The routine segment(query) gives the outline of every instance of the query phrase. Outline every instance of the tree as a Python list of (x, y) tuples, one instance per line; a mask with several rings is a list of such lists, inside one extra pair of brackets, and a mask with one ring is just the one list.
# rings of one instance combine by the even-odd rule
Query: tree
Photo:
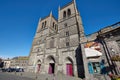
[(3, 68), (4, 67), (4, 63), (0, 57), (0, 68)]
[(0, 64), (0, 68), (3, 68), (4, 66), (4, 62), (1, 62)]
[(0, 62), (1, 64), (2, 60), (0, 57)]

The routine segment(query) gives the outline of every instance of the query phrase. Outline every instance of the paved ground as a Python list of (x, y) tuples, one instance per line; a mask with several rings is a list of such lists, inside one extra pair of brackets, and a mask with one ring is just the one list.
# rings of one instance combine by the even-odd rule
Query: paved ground
[(19, 76), (11, 74), (5, 73), (0, 72), (0, 80), (35, 80), (27, 77), (25, 77)]
[(17, 73), (13, 72), (15, 73), (0, 73), (0, 80), (82, 80), (82, 79), (74, 77), (67, 76), (59, 74), (54, 76), (53, 75), (43, 74), (27, 73), (23, 72), (25, 73), (19, 73), (21, 72)]

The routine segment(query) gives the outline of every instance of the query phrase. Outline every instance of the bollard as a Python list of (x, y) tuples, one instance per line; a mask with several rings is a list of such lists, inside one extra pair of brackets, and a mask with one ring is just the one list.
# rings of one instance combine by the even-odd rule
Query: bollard
[(16, 76), (16, 71), (15, 74)]
[(22, 76), (22, 72), (20, 75)]
[(37, 74), (35, 78), (37, 80), (38, 76), (37, 78)]
[(48, 78), (45, 79), (48, 80)]

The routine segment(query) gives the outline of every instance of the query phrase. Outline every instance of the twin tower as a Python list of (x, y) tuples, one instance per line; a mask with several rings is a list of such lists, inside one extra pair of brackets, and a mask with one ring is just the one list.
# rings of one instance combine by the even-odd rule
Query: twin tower
[(59, 7), (59, 16), (57, 21), (52, 14), (52, 11), (47, 17), (40, 19), (36, 33), (33, 41), (32, 46), (29, 57), (29, 71), (44, 74), (56, 74), (60, 73), (65, 75), (74, 76), (84, 76), (84, 72), (83, 61), (81, 53), (81, 48), (80, 46), (81, 38), (84, 37), (84, 31), (83, 29), (81, 17), (78, 15), (80, 15), (76, 7), (76, 3), (75, 0), (62, 7)]

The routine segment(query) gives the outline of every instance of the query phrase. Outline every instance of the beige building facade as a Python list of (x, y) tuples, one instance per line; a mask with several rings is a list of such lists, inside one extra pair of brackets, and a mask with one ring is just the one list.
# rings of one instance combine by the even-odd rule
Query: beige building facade
[(4, 68), (9, 68), (11, 64), (11, 60), (9, 59), (5, 59), (4, 62)]
[(16, 57), (10, 60), (10, 67), (13, 68), (23, 68), (25, 72), (27, 70), (28, 62), (29, 59), (28, 56), (18, 56), (20, 57)]

